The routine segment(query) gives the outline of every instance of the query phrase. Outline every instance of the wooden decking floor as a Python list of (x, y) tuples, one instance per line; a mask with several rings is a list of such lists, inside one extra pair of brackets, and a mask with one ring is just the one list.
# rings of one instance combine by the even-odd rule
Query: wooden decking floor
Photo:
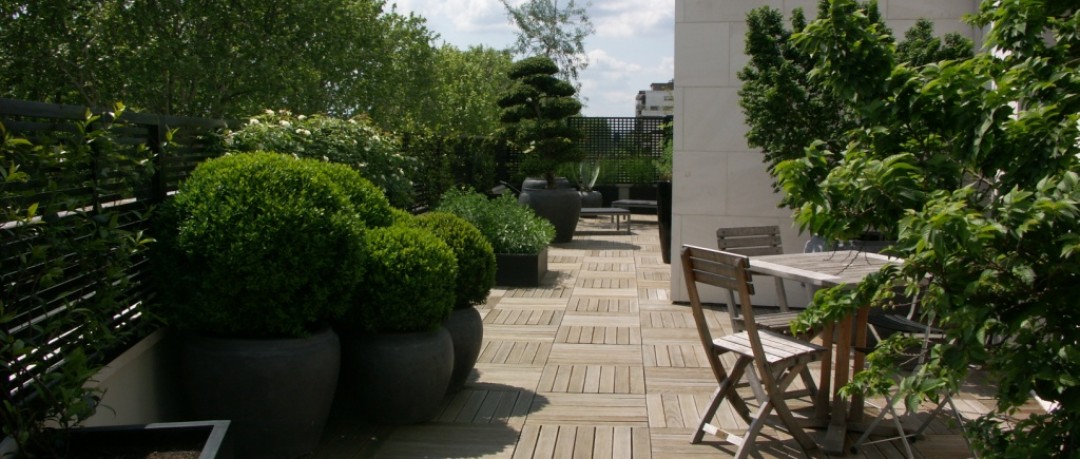
[[(446, 396), (442, 412), (430, 423), (397, 428), (369, 424), (353, 413), (335, 411), (315, 458), (480, 458), (639, 458), (731, 457), (735, 448), (715, 443), (689, 444), (690, 436), (715, 387), (687, 307), (670, 303), (670, 266), (662, 263), (655, 217), (635, 214), (632, 234), (616, 230), (607, 219), (582, 219), (573, 242), (554, 245), (549, 252), (549, 273), (540, 289), (494, 289), (480, 310), (485, 322), (485, 341), (475, 370), (463, 391)], [(913, 448), (924, 459), (970, 457), (958, 427), (940, 419)], [(954, 399), (962, 413), (972, 418), (993, 405), (992, 390), (975, 376)], [(795, 442), (783, 433), (767, 427), (759, 442), (762, 458), (804, 457)], [(883, 443), (865, 447), (854, 458), (903, 458), (902, 445)], [(715, 329), (731, 331), (726, 312), (715, 310), (708, 318)], [(722, 408), (715, 422), (736, 428), (735, 414)], [(792, 402), (797, 412), (810, 412), (809, 400)], [(824, 432), (809, 431), (820, 442)], [(1040, 410), (1034, 402), (1029, 412)]]

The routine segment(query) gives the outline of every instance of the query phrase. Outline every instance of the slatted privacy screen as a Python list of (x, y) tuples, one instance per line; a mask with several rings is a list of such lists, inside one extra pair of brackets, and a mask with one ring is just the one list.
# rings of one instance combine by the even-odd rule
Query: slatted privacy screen
[[(568, 119), (569, 124), (581, 130), (583, 137), (581, 144), (586, 153), (586, 160), (601, 163), (600, 177), (596, 184), (614, 185), (619, 184), (651, 184), (659, 178), (653, 162), (661, 157), (665, 140), (671, 134), (664, 129), (664, 124), (671, 121), (671, 117), (573, 117)], [(504, 163), (506, 171), (516, 171), (521, 161), (521, 153), (510, 149), (505, 156)]]
[[(9, 138), (24, 138), (40, 148), (6, 147), (2, 167), (8, 172), (15, 163), (28, 180), (18, 182), (0, 182), (0, 320), (5, 344), (0, 378), (4, 383), (3, 399), (17, 404), (35, 396), (29, 384), (65, 363), (79, 348), (100, 364), (149, 331), (143, 306), (154, 299), (144, 244), (138, 244), (140, 232), (147, 230), (152, 209), (185, 178), (200, 161), (221, 153), (218, 133), (227, 126), (224, 121), (125, 113), (115, 120), (107, 113), (98, 121), (87, 125), (87, 108), (0, 99), (0, 118)], [(17, 342), (25, 343), (21, 350), (9, 344)], [(28, 218), (30, 208), (36, 208), (33, 218)]]

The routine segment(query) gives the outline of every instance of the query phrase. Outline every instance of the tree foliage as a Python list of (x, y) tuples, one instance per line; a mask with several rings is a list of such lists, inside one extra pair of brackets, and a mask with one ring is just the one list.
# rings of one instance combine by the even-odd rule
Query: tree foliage
[(556, 185), (555, 172), (562, 165), (584, 159), (584, 152), (578, 144), (582, 137), (581, 131), (567, 123), (567, 118), (579, 114), (582, 104), (573, 97), (575, 90), (569, 83), (556, 77), (558, 69), (554, 61), (545, 56), (535, 56), (515, 62), (510, 68), (509, 77), (514, 83), (497, 102), (501, 108), (502, 135), (524, 154), (521, 166), (525, 174), (542, 174), (546, 180), (548, 188), (553, 189)]
[(509, 19), (518, 29), (517, 39), (513, 48), (518, 55), (525, 56), (541, 55), (549, 57), (558, 65), (560, 78), (571, 83), (576, 90), (580, 90), (579, 73), (588, 67), (588, 59), (584, 47), (584, 40), (595, 31), (584, 7), (578, 5), (575, 0), (571, 0), (561, 9), (558, 0), (528, 0), (515, 7), (506, 0), (500, 0), (506, 9)]
[[(899, 385), (909, 402), (943, 388), (957, 388), (970, 368), (982, 368), (997, 385), (996, 408), (968, 426), (979, 457), (1075, 457), (1080, 451), (1080, 333), (1075, 305), (1080, 267), (1076, 254), (1080, 243), (1080, 96), (1080, 18), (1072, 1), (987, 0), (969, 21), (988, 30), (983, 49), (970, 58), (938, 61), (919, 55), (906, 64), (897, 57), (899, 49), (851, 0), (830, 0), (829, 13), (791, 38), (797, 48), (816, 57), (811, 75), (829, 91), (854, 101), (859, 123), (843, 135), (844, 147), (832, 150), (822, 141), (807, 149), (804, 157), (777, 164), (778, 183), (801, 202), (794, 215), (799, 226), (838, 239), (871, 228), (888, 230), (898, 238), (891, 251), (905, 260), (903, 267), (883, 270), (853, 291), (830, 289), (819, 292), (803, 323), (843, 315), (864, 304), (887, 305), (896, 287), (907, 285), (907, 295), (920, 294), (923, 319), (936, 318), (948, 333), (950, 343), (934, 346), (929, 363)], [(1047, 414), (1034, 414), (1004, 430), (997, 419), (1014, 414), (1034, 394), (1058, 406)], [(881, 370), (889, 345), (871, 355), (871, 371), (862, 373), (848, 391), (888, 385)], [(825, 178), (811, 185), (798, 185), (812, 169)]]
[(103, 107), (118, 99), (133, 107), (158, 113), (213, 117), (246, 117), (268, 109), (287, 109), (297, 113), (324, 113), (347, 117), (367, 112), (385, 128), (397, 129), (424, 123), (434, 104), (435, 37), (422, 18), (386, 8), (383, 0), (299, 0), (290, 2), (254, 0), (219, 1), (203, 0), (94, 1), (56, 0), (38, 1), (2, 0), (0, 8), (0, 96)]
[[(856, 127), (861, 115), (858, 110), (862, 104), (850, 94), (835, 91), (813, 78), (817, 57), (795, 45), (791, 36), (803, 32), (808, 25), (802, 9), (795, 9), (790, 17), (791, 30), (784, 27), (783, 13), (767, 6), (750, 11), (747, 17), (746, 52), (752, 60), (737, 74), (743, 82), (740, 92), (740, 102), (750, 128), (746, 135), (749, 146), (761, 148), (769, 173), (776, 176), (776, 166), (784, 160), (802, 158), (804, 150), (816, 140), (821, 143), (815, 147), (829, 151), (840, 151), (845, 145), (844, 133)], [(932, 35), (932, 23), (921, 19), (905, 35), (905, 40), (893, 51), (891, 47), (880, 48), (851, 49), (853, 45), (861, 42), (846, 34), (857, 32), (837, 28), (832, 31), (834, 40), (852, 52), (871, 53), (858, 60), (863, 65), (890, 66), (893, 61), (919, 65), (930, 62), (967, 56), (971, 53), (971, 42), (955, 34), (948, 34), (943, 41)], [(825, 21), (837, 14), (845, 15), (848, 22), (855, 21), (882, 44), (891, 45), (893, 41), (891, 32), (885, 25), (874, 3), (848, 5), (842, 11), (834, 11), (827, 0), (819, 1), (817, 17)], [(802, 183), (810, 187), (825, 177), (823, 173), (833, 167), (838, 159), (834, 156), (821, 156), (819, 167), (803, 169), (807, 175)], [(783, 203), (797, 208), (799, 194), (791, 193)], [(869, 75), (880, 74), (867, 68)]]

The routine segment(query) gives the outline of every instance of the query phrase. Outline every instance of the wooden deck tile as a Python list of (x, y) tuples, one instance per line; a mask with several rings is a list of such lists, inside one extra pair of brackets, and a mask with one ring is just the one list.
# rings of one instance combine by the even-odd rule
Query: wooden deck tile
[(575, 295), (586, 296), (603, 296), (615, 298), (638, 298), (638, 289), (634, 288), (575, 288)]
[(643, 360), (645, 367), (681, 367), (704, 368), (708, 367), (705, 353), (699, 343), (688, 343), (686, 344), (647, 344), (642, 346)]
[(600, 364), (623, 365), (642, 365), (641, 347), (637, 345), (572, 344), (556, 343), (552, 347), (546, 363), (551, 364)]
[(588, 297), (576, 296), (570, 299), (565, 311), (572, 312), (626, 313), (636, 313), (638, 309), (636, 300), (627, 298)]
[(552, 342), (558, 329), (557, 325), (543, 326), (505, 325), (484, 325), (484, 337), (485, 341), (533, 341)]
[(564, 326), (559, 328), (555, 338), (555, 343), (626, 345), (641, 344), (640, 328), (633, 326)]
[(589, 262), (582, 263), (581, 268), (583, 271), (602, 272), (623, 272), (632, 273), (635, 271), (635, 267), (633, 263), (619, 263), (599, 261)]
[(477, 363), (492, 364), (510, 364), (543, 365), (552, 349), (552, 343), (531, 341), (484, 341)]
[(481, 425), (428, 423), (412, 426), (407, 426), (396, 428), (379, 450), (375, 458), (420, 458), (443, 457), (493, 458), (512, 458), (520, 430), (511, 426), (499, 424), (487, 424)]
[(579, 277), (575, 285), (576, 287), (598, 289), (626, 289), (633, 288), (636, 283), (635, 279), (631, 278), (623, 278), (611, 276), (604, 276), (600, 277)]
[(645, 367), (645, 374), (648, 393), (677, 392), (683, 392), (697, 390), (713, 391), (717, 385), (716, 381), (709, 367), (695, 368), (655, 367)]
[(549, 365), (545, 367), (536, 390), (541, 393), (553, 392), (558, 393), (588, 393), (611, 394), (645, 394), (645, 382), (643, 368), (639, 366), (621, 365), (586, 365), (582, 364), (572, 365)]
[(529, 409), (534, 402), (535, 394), (532, 390), (494, 390), (466, 388), (451, 396), (444, 404), (442, 412), (435, 418), (435, 422), (452, 423), (481, 424), (498, 423), (519, 426), (523, 424)]
[(543, 366), (504, 365), (479, 363), (474, 369), (474, 378), (470, 378), (466, 387), (498, 389), (520, 388), (530, 390), (535, 390), (537, 382), (543, 373)]
[(487, 313), (484, 319), (484, 324), (501, 325), (537, 325), (542, 326), (557, 325), (561, 322), (564, 312), (561, 310), (505, 307), (501, 307)]
[(527, 425), (522, 432), (522, 438), (513, 456), (515, 459), (538, 458), (607, 459), (651, 459), (651, 437), (646, 427), (608, 426), (544, 425)]
[(577, 394), (545, 393), (537, 397), (525, 424), (596, 425), (633, 426), (647, 427), (648, 419), (645, 395), (635, 394)]

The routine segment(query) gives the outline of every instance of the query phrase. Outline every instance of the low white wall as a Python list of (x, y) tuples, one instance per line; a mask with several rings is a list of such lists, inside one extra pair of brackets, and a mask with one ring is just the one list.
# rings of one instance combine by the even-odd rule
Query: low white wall
[(102, 400), (96, 413), (82, 424), (86, 426), (137, 424), (186, 420), (187, 412), (181, 399), (178, 378), (178, 349), (172, 336), (164, 330), (158, 330), (145, 338), (111, 362), (94, 376), (88, 384), (105, 390)]

